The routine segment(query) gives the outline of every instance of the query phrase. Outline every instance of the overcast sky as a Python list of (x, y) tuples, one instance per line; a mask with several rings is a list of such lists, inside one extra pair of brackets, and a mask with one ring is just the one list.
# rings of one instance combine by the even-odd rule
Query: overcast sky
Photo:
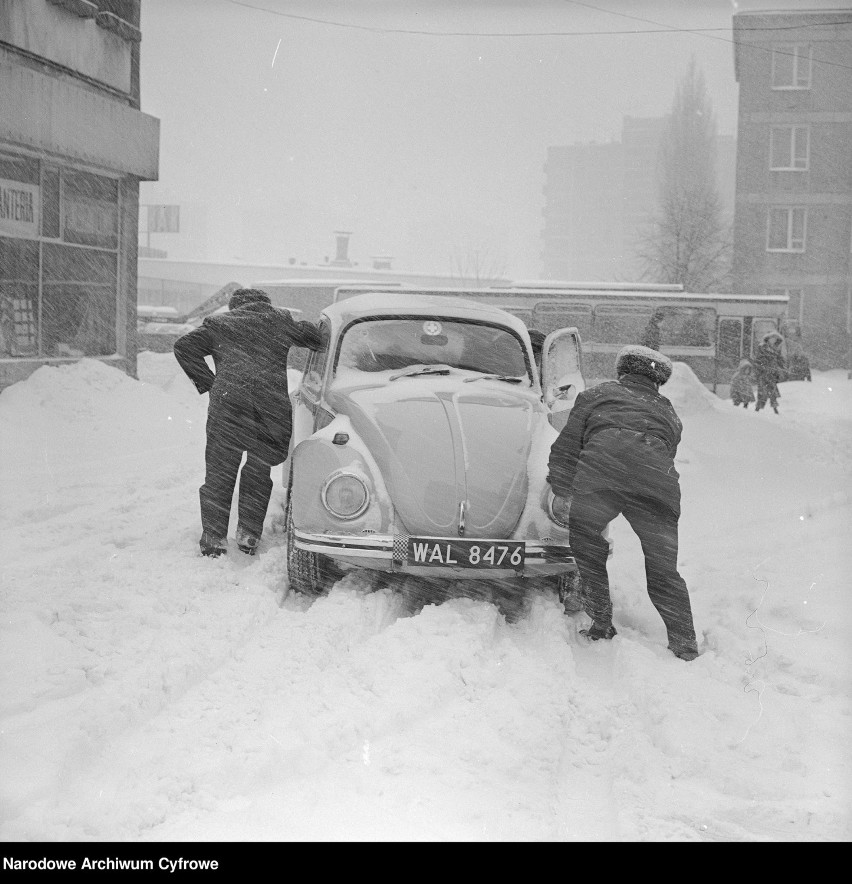
[[(141, 202), (203, 207), (208, 220), (205, 258), (227, 260), (248, 256), (249, 213), (268, 234), (262, 248), (268, 261), (321, 261), (334, 251), (333, 230), (352, 230), (350, 257), (367, 263), (374, 255), (392, 255), (395, 269), (450, 273), (454, 257), (477, 251), (515, 277), (540, 277), (544, 166), (549, 145), (620, 139), (623, 116), (661, 116), (670, 110), (675, 88), (693, 54), (704, 75), (721, 134), (736, 134), (737, 90), (733, 72), (732, 13), (757, 8), (850, 8), (850, 0), (816, 3), (808, 0), (732, 3), (728, 0), (526, 0), (142, 0), (141, 109), (161, 120), (160, 181), (142, 185)], [(188, 212), (183, 212), (184, 250), (190, 240)], [(151, 245), (169, 248), (165, 233)]]

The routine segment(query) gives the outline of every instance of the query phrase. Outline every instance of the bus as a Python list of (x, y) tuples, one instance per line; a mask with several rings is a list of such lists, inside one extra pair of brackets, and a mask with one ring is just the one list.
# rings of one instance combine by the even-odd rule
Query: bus
[[(653, 316), (657, 320), (660, 337), (658, 349), (673, 360), (686, 363), (703, 383), (716, 393), (720, 385), (728, 385), (741, 360), (752, 358), (763, 336), (770, 331), (780, 331), (786, 318), (788, 295), (724, 294), (684, 292), (681, 286), (625, 283), (548, 283), (540, 285), (493, 286), (487, 289), (399, 289), (427, 294), (453, 295), (496, 305), (521, 318), (529, 328), (534, 328), (546, 334), (559, 328), (577, 327), (582, 342), (584, 358), (584, 373), (591, 383), (613, 377), (616, 354), (624, 345), (641, 343)], [(373, 289), (361, 285), (338, 288), (335, 294), (335, 300)]]

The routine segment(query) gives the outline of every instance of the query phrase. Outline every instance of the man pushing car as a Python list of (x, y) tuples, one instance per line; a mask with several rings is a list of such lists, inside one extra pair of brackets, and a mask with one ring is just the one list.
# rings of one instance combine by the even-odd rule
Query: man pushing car
[(643, 346), (633, 345), (622, 348), (616, 362), (617, 381), (604, 382), (579, 393), (566, 423), (550, 450), (548, 478), (555, 496), (570, 499), (569, 540), (582, 578), (585, 612), (593, 619), (590, 628), (581, 632), (591, 640), (610, 639), (616, 635), (607, 572), (609, 545), (602, 532), (617, 515), (623, 514), (639, 538), (644, 553), (648, 595), (666, 625), (669, 649), (681, 659), (691, 660), (699, 656), (687, 587), (677, 569), (680, 487), (674, 459), (683, 426), (669, 400), (658, 392), (672, 374), (672, 363), (664, 354)]

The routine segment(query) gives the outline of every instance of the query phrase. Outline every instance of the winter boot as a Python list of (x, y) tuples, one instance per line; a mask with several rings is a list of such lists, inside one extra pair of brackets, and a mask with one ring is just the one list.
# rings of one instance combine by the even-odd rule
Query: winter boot
[(610, 640), (618, 633), (613, 625), (604, 626), (595, 622), (587, 629), (580, 629), (579, 634), (585, 636), (589, 641), (606, 640)]
[(242, 526), (238, 524), (236, 531), (236, 539), (239, 549), (244, 553), (248, 555), (254, 555), (258, 546), (260, 538), (255, 534), (249, 531)]
[(779, 414), (779, 411), (777, 406), (775, 405), (772, 406), (773, 411), (775, 414)]
[(683, 644), (670, 642), (668, 648), (675, 656), (686, 661), (691, 661), (698, 657), (699, 653), (695, 642), (688, 642)]
[(201, 556), (216, 557), (227, 553), (227, 544), (225, 539), (214, 536), (211, 532), (205, 530), (202, 534), (200, 541)]

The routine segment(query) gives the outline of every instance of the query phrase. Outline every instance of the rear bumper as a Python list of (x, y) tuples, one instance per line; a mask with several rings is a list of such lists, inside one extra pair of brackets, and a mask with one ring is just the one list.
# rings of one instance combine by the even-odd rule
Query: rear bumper
[[(299, 549), (323, 555), (342, 563), (357, 567), (384, 571), (436, 577), (449, 576), (491, 580), (512, 579), (520, 575), (531, 576), (557, 575), (577, 570), (575, 559), (569, 546), (548, 544), (538, 541), (526, 541), (523, 567), (489, 568), (455, 567), (439, 564), (412, 564), (407, 559), (408, 536), (404, 535), (385, 535), (375, 534), (364, 536), (315, 534), (295, 529), (296, 544)], [(483, 539), (483, 543), (500, 542)]]

